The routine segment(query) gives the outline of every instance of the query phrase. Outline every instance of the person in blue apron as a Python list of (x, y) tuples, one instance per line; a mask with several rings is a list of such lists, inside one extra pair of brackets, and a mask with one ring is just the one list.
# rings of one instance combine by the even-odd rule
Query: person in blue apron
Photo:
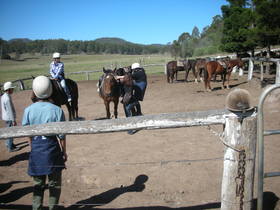
[[(30, 139), (31, 150), (29, 158), (28, 174), (33, 177), (34, 184), (32, 210), (43, 209), (43, 204), (44, 192), (46, 184), (46, 179), (48, 179), (49, 199), (49, 209), (52, 210), (57, 208), (61, 192), (62, 170), (65, 169), (65, 161), (67, 160), (66, 145), (66, 140), (64, 135), (60, 135), (54, 136), (35, 136)], [(65, 121), (64, 111), (59, 107), (49, 102), (48, 99), (52, 92), (52, 86), (50, 80), (44, 76), (38, 76), (33, 81), (32, 88), (39, 101), (25, 108), (22, 121), (22, 126), (30, 125), (43, 124), (53, 122)]]

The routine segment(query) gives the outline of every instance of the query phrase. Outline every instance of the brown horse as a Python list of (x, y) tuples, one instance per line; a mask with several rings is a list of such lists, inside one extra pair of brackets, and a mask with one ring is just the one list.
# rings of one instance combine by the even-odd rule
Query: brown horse
[(243, 68), (244, 66), (244, 62), (240, 59), (242, 58), (236, 58), (238, 59), (234, 59), (227, 61), (228, 67), (228, 69), (231, 73), (234, 67)]
[(205, 71), (207, 62), (210, 61), (209, 59), (205, 58), (199, 58), (197, 59), (196, 60), (195, 69), (196, 75), (197, 73), (200, 77), (200, 81), (203, 81), (202, 72), (204, 72)]
[(195, 71), (195, 65), (196, 61), (194, 60), (185, 60), (181, 62), (184, 65), (180, 66), (178, 65), (178, 61), (171, 61), (166, 64), (166, 68), (167, 72), (166, 71), (167, 77), (167, 82), (170, 83), (170, 82), (173, 83), (174, 78), (174, 74), (176, 77), (176, 81), (177, 79), (177, 75), (178, 71), (186, 71), (185, 77), (185, 81), (187, 82), (188, 74), (191, 69), (195, 77), (195, 81), (197, 81), (197, 75)]
[(110, 112), (110, 102), (113, 102), (114, 104), (114, 117), (117, 118), (118, 113), (117, 108), (118, 110), (118, 106), (120, 94), (120, 87), (116, 79), (115, 78), (115, 73), (114, 71), (109, 69), (107, 70), (103, 68), (103, 70), (104, 74), (103, 74), (100, 86), (99, 96), (104, 100), (104, 104), (106, 109), (106, 115), (109, 120), (111, 115)]
[[(51, 96), (50, 97), (50, 101), (56, 105), (60, 107), (62, 106), (60, 105), (66, 105), (69, 115), (69, 120), (78, 119), (78, 87), (76, 82), (70, 79), (65, 79), (66, 84), (70, 92), (72, 100), (69, 104), (68, 99), (63, 89), (59, 83), (55, 80), (51, 80), (52, 86), (53, 91)], [(32, 90), (32, 93), (31, 100), (34, 102), (38, 101), (38, 99)]]
[[(207, 62), (204, 76), (205, 88), (206, 90), (211, 91), (211, 89), (210, 82), (212, 77), (218, 75), (216, 74), (220, 74), (222, 77), (223, 84), (222, 85), (222, 89), (224, 89), (225, 77), (228, 72), (227, 69), (227, 65), (224, 61), (224, 64), (221, 64), (221, 62), (215, 61), (211, 61)], [(229, 87), (229, 84), (228, 85)]]

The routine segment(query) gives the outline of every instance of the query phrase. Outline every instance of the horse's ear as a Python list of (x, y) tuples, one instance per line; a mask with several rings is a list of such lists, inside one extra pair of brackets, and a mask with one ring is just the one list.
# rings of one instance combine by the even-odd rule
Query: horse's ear
[(103, 66), (103, 72), (106, 73), (106, 70)]

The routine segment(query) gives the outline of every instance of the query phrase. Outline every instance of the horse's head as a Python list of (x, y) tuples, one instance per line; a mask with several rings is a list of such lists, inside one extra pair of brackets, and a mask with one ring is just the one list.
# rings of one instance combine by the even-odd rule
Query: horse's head
[(238, 66), (239, 68), (243, 68), (244, 64), (244, 61), (240, 58), (236, 59), (238, 60)]
[(117, 82), (115, 78), (114, 72), (113, 70), (107, 69), (107, 70), (103, 68), (104, 76), (103, 75), (103, 80), (101, 84), (101, 86), (102, 90), (105, 95), (111, 95), (113, 92), (114, 87), (117, 85)]

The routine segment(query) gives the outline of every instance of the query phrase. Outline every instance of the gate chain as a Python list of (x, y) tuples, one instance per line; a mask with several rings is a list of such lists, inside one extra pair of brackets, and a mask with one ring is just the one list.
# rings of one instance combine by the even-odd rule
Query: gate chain
[(244, 191), (245, 173), (245, 169), (246, 161), (245, 163), (246, 155), (245, 150), (243, 150), (239, 152), (238, 169), (237, 173), (237, 177), (235, 178), (236, 184), (236, 196), (239, 196), (240, 198), (240, 210), (243, 210), (244, 198)]

